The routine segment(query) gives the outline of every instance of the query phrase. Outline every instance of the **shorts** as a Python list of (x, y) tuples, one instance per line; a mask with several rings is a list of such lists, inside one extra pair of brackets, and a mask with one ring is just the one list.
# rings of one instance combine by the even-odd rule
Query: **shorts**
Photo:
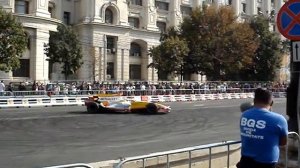
[(242, 156), (240, 161), (241, 162), (237, 163), (236, 167), (239, 168), (274, 168), (276, 167), (276, 163), (263, 163), (255, 161), (254, 159), (250, 157)]

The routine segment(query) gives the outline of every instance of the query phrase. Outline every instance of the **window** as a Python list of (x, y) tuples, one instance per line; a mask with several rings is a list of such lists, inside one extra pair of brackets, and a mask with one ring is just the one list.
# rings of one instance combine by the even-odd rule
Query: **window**
[(140, 25), (139, 20), (139, 18), (129, 17), (128, 20), (130, 26), (135, 28), (139, 28), (139, 23)]
[(164, 22), (157, 22), (157, 27), (159, 28), (160, 32), (165, 32), (166, 30), (166, 23)]
[(274, 0), (271, 0), (271, 6), (274, 7), (275, 5), (275, 4)]
[(261, 8), (259, 7), (257, 7), (257, 14), (262, 14)]
[(106, 9), (105, 12), (105, 23), (112, 24), (113, 24), (113, 13), (111, 9)]
[(276, 25), (272, 25), (273, 30), (275, 33), (276, 29)]
[(28, 59), (20, 59), (20, 68), (17, 69), (13, 71), (13, 77), (29, 77), (30, 67), (30, 60)]
[(246, 7), (247, 7), (245, 3), (242, 3), (242, 12), (245, 13), (246, 13)]
[(169, 3), (165, 2), (155, 1), (155, 5), (158, 9), (163, 10), (164, 10), (168, 11), (169, 9)]
[(107, 49), (108, 49), (112, 50), (114, 47), (115, 40), (114, 37), (109, 37), (108, 35), (107, 40)]
[(16, 0), (15, 3), (15, 13), (24, 14), (29, 14), (29, 2), (24, 0)]
[(110, 79), (114, 79), (114, 63), (112, 62), (108, 62), (107, 65), (107, 79), (109, 80)]
[(141, 65), (137, 65), (131, 64), (129, 68), (130, 73), (129, 74), (129, 78), (132, 80), (141, 80)]
[(143, 6), (142, 5), (142, 0), (130, 0), (130, 4), (133, 5)]
[(185, 6), (181, 6), (181, 11), (183, 16), (187, 16), (191, 15), (192, 11), (192, 8), (190, 7)]
[(64, 23), (68, 25), (70, 24), (70, 12), (64, 12), (64, 16), (63, 20), (64, 18)]
[(141, 48), (139, 44), (135, 43), (131, 43), (130, 50), (130, 56), (141, 56)]

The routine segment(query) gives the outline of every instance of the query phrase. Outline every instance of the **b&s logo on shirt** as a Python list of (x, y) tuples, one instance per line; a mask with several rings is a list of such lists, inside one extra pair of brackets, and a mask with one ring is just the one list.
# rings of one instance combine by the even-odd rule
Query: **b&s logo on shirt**
[(264, 136), (260, 135), (257, 135), (257, 129), (261, 130), (265, 128), (266, 126), (266, 121), (262, 120), (257, 120), (257, 121), (253, 119), (248, 119), (244, 117), (241, 118), (241, 123), (240, 123), (242, 130), (241, 135), (244, 136), (251, 138), (260, 139), (264, 139)]

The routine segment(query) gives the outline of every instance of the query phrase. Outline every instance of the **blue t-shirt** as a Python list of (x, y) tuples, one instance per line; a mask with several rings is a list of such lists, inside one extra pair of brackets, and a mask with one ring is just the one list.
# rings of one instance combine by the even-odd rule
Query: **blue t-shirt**
[(242, 155), (245, 156), (252, 157), (255, 161), (263, 163), (274, 163), (278, 162), (279, 156), (279, 143), (281, 137), (287, 136), (288, 132), (287, 123), (286, 119), (281, 115), (274, 112), (271, 112), (266, 109), (253, 108), (248, 110), (243, 113), (240, 120), (240, 127), (242, 146)]

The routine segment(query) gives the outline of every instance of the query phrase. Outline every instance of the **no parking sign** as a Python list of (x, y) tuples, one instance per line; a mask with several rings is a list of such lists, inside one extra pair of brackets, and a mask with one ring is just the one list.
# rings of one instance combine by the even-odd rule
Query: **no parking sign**
[(300, 39), (300, 0), (290, 0), (283, 5), (279, 11), (277, 17), (277, 26), (281, 34), (288, 39), (295, 41), (299, 41)]

